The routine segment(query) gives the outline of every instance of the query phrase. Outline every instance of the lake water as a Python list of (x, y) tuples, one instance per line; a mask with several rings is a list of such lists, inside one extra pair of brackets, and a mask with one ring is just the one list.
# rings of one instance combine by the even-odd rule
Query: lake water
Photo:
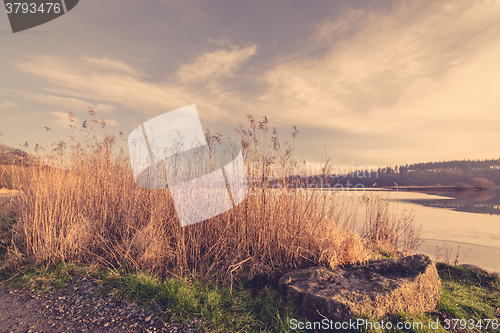
[(417, 251), (445, 261), (472, 264), (494, 271), (500, 272), (500, 190), (489, 190), (476, 192), (464, 191), (436, 193), (438, 192), (426, 193), (399, 191), (391, 191), (388, 195), (388, 200), (393, 203), (398, 211), (413, 209), (416, 213), (415, 222), (422, 227), (421, 236), (424, 242)]

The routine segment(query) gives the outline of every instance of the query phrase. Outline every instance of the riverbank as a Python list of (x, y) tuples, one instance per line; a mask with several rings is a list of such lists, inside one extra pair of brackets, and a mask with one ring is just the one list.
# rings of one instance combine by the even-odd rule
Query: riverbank
[[(52, 332), (64, 332), (66, 327), (76, 332), (90, 331), (101, 332), (301, 332), (305, 330), (293, 330), (292, 320), (307, 322), (306, 318), (299, 316), (296, 306), (284, 303), (274, 281), (249, 281), (225, 287), (204, 283), (197, 279), (177, 278), (164, 279), (145, 273), (129, 273), (119, 270), (100, 270), (90, 266), (79, 266), (72, 263), (46, 266), (29, 266), (17, 271), (0, 271), (0, 322), (9, 325), (9, 330), (25, 328), (35, 331), (42, 329)], [(435, 311), (419, 316), (414, 316), (403, 313), (382, 318), (363, 318), (375, 322), (439, 323), (439, 328), (430, 330), (426, 325), (421, 329), (407, 329), (400, 332), (464, 332), (457, 329), (445, 329), (452, 319), (464, 319), (468, 322), (473, 321), (477, 324), (488, 319), (500, 321), (500, 277), (477, 269), (438, 263), (437, 267), (442, 283), (440, 304)], [(475, 327), (467, 332), (492, 332), (490, 320), (490, 329)], [(367, 330), (364, 332), (393, 332), (389, 330)]]

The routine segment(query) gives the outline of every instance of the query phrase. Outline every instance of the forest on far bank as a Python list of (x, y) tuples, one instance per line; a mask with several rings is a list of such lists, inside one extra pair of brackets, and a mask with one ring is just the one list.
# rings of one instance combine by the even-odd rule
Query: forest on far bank
[[(345, 174), (329, 174), (322, 176), (301, 177), (300, 186), (315, 183), (322, 187), (334, 186), (351, 187), (362, 185), (366, 187), (381, 187), (398, 185), (399, 186), (455, 186), (460, 183), (468, 185), (472, 185), (474, 178), (482, 178), (490, 181), (499, 186), (500, 182), (500, 158), (496, 159), (474, 160), (459, 160), (418, 163), (379, 168), (375, 170), (358, 170)], [(20, 149), (16, 149), (0, 144), (0, 165), (7, 165), (28, 166), (32, 160), (32, 156)], [(286, 183), (296, 182), (297, 176), (287, 178)], [(281, 181), (276, 179), (270, 181), (270, 185)]]
[(353, 187), (360, 184), (366, 187), (376, 187), (393, 186), (396, 184), (399, 186), (434, 186), (438, 185), (447, 186), (456, 186), (462, 184), (472, 185), (474, 178), (482, 178), (490, 181), (497, 185), (500, 185), (500, 157), (499, 159), (473, 160), (459, 160), (436, 162), (432, 162), (409, 164), (390, 167), (378, 168), (378, 170), (357, 170), (353, 172), (342, 175), (328, 174), (325, 176), (318, 176), (310, 177), (309, 183), (322, 183), (323, 187), (334, 186)]

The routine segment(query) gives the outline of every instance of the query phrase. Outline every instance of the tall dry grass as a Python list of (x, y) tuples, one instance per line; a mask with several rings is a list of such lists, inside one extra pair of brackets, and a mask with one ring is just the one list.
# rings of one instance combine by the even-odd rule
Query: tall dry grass
[[(21, 255), (37, 262), (52, 262), (69, 261), (98, 263), (110, 267), (124, 267), (131, 270), (146, 270), (165, 275), (189, 275), (224, 282), (239, 278), (263, 274), (272, 277), (291, 269), (315, 265), (339, 266), (364, 262), (369, 254), (373, 231), (360, 236), (354, 230), (353, 207), (341, 197), (316, 190), (312, 196), (310, 191), (276, 192), (267, 188), (271, 180), (256, 168), (250, 168), (251, 163), (265, 167), (294, 165), (294, 142), (298, 132), (294, 127), (291, 144), (286, 142), (281, 145), (275, 128), (269, 135), (267, 117), (258, 123), (250, 116), (248, 129), (241, 124), (237, 130), (252, 187), (246, 199), (234, 209), (213, 218), (184, 228), (180, 227), (169, 191), (142, 189), (135, 184), (126, 153), (114, 151), (118, 139), (106, 133), (105, 122), (96, 120), (94, 111), (89, 110), (90, 120), (85, 122), (82, 129), (75, 126), (73, 116), (69, 115), (72, 132), (68, 139), (55, 144), (50, 152), (38, 153), (38, 159), (27, 168), (29, 176), (13, 173), (14, 186), (22, 192), (17, 197), (18, 221), (13, 230), (14, 242), (9, 249), (13, 257)], [(221, 135), (211, 135), (207, 130), (207, 141), (224, 141)], [(391, 231), (382, 231), (379, 226), (375, 234), (396, 237)], [(376, 217), (382, 225), (388, 223), (383, 214)], [(366, 230), (375, 228), (369, 223)]]
[(365, 239), (369, 247), (372, 251), (387, 252), (391, 253), (398, 252), (405, 254), (409, 254), (420, 245), (421, 241), (420, 236), (420, 230), (414, 223), (415, 212), (411, 211), (407, 211), (399, 212), (393, 208), (388, 200), (388, 195), (384, 198), (387, 200), (380, 200), (384, 197), (365, 194), (360, 199), (364, 209), (363, 219), (360, 228), (360, 236)]

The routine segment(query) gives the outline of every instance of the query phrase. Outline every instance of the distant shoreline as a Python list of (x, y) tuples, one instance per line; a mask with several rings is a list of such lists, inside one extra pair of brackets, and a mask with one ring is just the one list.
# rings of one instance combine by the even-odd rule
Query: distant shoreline
[[(385, 189), (394, 190), (415, 191), (460, 191), (462, 190), (454, 186), (445, 186), (438, 185), (434, 186), (388, 186), (384, 187)], [(479, 189), (478, 189), (470, 188), (472, 189), (468, 189), (468, 191), (479, 191)]]
[[(415, 191), (483, 191), (487, 189), (484, 189), (475, 188), (461, 189), (454, 186), (446, 186), (437, 185), (433, 186), (386, 186), (382, 188), (385, 189), (392, 190)], [(500, 187), (496, 186), (489, 189), (487, 190), (496, 190), (500, 189)]]
[[(425, 191), (446, 192), (475, 192), (493, 190), (497, 191), (500, 190), (500, 186), (496, 186), (486, 190), (484, 189), (473, 188), (465, 189), (461, 189), (454, 186), (445, 186), (438, 185), (434, 186), (394, 186), (374, 187), (356, 188), (350, 187), (336, 188), (338, 189), (325, 187), (317, 189), (326, 190), (351, 191), (406, 191), (427, 192)], [(315, 190), (312, 187), (311, 190)]]

